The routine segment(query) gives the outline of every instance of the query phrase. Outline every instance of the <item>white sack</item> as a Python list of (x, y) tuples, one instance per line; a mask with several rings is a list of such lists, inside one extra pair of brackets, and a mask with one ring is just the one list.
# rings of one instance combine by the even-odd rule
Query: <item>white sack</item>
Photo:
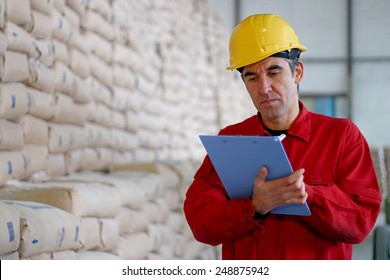
[(50, 15), (53, 9), (53, 5), (55, 1), (51, 0), (44, 1), (40, 0), (30, 0), (32, 10), (33, 9), (39, 11), (48, 15)]
[(87, 54), (91, 52), (91, 47), (89, 43), (86, 40), (84, 32), (73, 28), (73, 31), (67, 43), (69, 48), (73, 48), (77, 49), (83, 53), (83, 54)]
[(112, 142), (111, 147), (116, 150), (121, 150), (123, 151), (137, 148), (138, 144), (138, 140), (135, 135), (129, 132), (115, 128), (111, 128), (111, 130)]
[(51, 26), (51, 22), (52, 20), (50, 15), (44, 13), (39, 11), (33, 10), (32, 13), (33, 26), (31, 32), (31, 34), (35, 37), (39, 39), (47, 39), (51, 37), (51, 33), (52, 31)]
[(138, 136), (140, 146), (151, 149), (156, 150), (161, 147), (163, 143), (162, 142), (160, 138), (159, 140), (158, 133), (155, 131), (150, 130), (148, 129), (142, 128), (137, 131), (137, 138)]
[(23, 127), (21, 124), (10, 121), (4, 120), (5, 119), (0, 119), (0, 150), (18, 150), (22, 149), (24, 144)]
[(26, 88), (23, 84), (13, 83), (8, 84), (0, 83), (0, 118), (7, 119), (15, 119), (25, 114), (29, 111), (30, 102), (31, 102), (27, 93)]
[(99, 14), (98, 13), (91, 10), (87, 10), (82, 18), (81, 22), (81, 26), (87, 30), (90, 30), (95, 32), (99, 34), (109, 41), (113, 41), (114, 39), (113, 27), (112, 23), (106, 20)]
[(112, 66), (113, 76), (113, 83), (114, 85), (124, 87), (129, 89), (132, 90), (135, 88), (136, 84), (136, 79), (135, 75), (130, 68), (121, 65), (117, 63), (116, 63)]
[(121, 237), (118, 246), (114, 252), (116, 254), (123, 260), (140, 260), (145, 259), (147, 255), (151, 248), (151, 243), (150, 238), (147, 233), (143, 232), (138, 233), (125, 235)]
[(101, 238), (101, 242), (102, 248), (101, 246), (100, 250), (105, 251), (107, 251), (114, 248), (118, 245), (120, 239), (119, 230), (119, 226), (116, 220), (112, 218), (101, 218), (103, 219), (99, 219), (100, 225)]
[(173, 239), (172, 237), (172, 233), (169, 228), (165, 225), (156, 223), (150, 223), (147, 228), (147, 232), (151, 240), (152, 250), (157, 252), (159, 248), (165, 244), (170, 244)]
[(85, 34), (85, 39), (89, 45), (91, 49), (92, 54), (94, 54), (105, 62), (109, 64), (112, 60), (113, 53), (115, 53), (115, 49), (113, 52), (113, 47), (116, 47), (111, 42), (104, 38), (102, 36), (95, 32), (89, 31), (87, 30)]
[(47, 146), (48, 144), (48, 137), (49, 133), (47, 132), (49, 131), (47, 122), (39, 118), (33, 116), (29, 114), (27, 114), (21, 118), (21, 122), (23, 126), (24, 140), (25, 144), (39, 145), (43, 145)]
[(39, 39), (41, 40), (37, 40), (37, 46), (40, 52), (39, 61), (43, 63), (44, 65), (49, 67), (53, 65), (54, 61), (54, 44), (52, 40), (48, 39)]
[(91, 70), (88, 56), (84, 54), (78, 50), (74, 48), (71, 48), (69, 52), (70, 58), (70, 67), (76, 75), (77, 75), (84, 79), (88, 77), (90, 74)]
[(134, 156), (133, 151), (113, 151), (113, 165), (121, 165), (130, 163), (134, 162)]
[[(130, 207), (124, 208), (122, 212), (120, 212), (118, 216), (116, 218), (118, 222), (121, 226), (123, 233), (134, 233), (141, 232), (146, 230), (149, 223), (150, 222), (147, 215), (144, 211), (140, 210), (132, 209)], [(129, 216), (124, 216), (124, 214), (126, 214)]]
[(71, 182), (50, 181), (39, 183), (32, 183), (13, 181), (8, 181), (4, 188), (0, 190), (1, 197), (16, 200), (28, 200), (48, 204), (66, 211), (80, 217), (85, 217), (90, 216), (104, 218), (115, 217), (119, 211), (120, 207), (120, 196), (118, 191), (114, 188), (106, 184), (93, 183)]
[(77, 149), (75, 150), (69, 151), (65, 153), (65, 157), (66, 171), (67, 174), (70, 174), (74, 172), (79, 171), (82, 169), (82, 162), (84, 154), (84, 149)]
[(81, 220), (80, 233), (80, 237), (81, 249), (84, 250), (94, 250), (100, 247), (101, 247), (100, 230), (100, 223), (98, 218), (92, 217), (82, 217)]
[(76, 30), (80, 29), (80, 16), (75, 10), (68, 6), (65, 6), (65, 10), (64, 12), (65, 16), (69, 21), (72, 25), (75, 31)]
[(104, 126), (109, 127), (111, 126), (111, 113), (112, 109), (107, 105), (103, 103), (100, 102), (96, 104), (96, 108), (97, 112), (94, 118), (96, 123)]
[(19, 246), (20, 242), (20, 215), (19, 208), (13, 205), (8, 204), (0, 201), (0, 214), (1, 212), (0, 219), (0, 256), (9, 254), (17, 250)]
[(104, 85), (103, 84), (103, 83), (94, 77), (90, 76), (85, 80), (89, 83), (92, 90), (92, 95), (93, 99), (97, 102), (101, 102), (105, 104), (110, 106), (111, 104), (111, 92), (109, 88)]
[(85, 108), (86, 106), (82, 104), (76, 103), (73, 100), (70, 96), (59, 93), (55, 94), (56, 102), (56, 108), (54, 117), (51, 121), (58, 123), (64, 123), (73, 124), (81, 126), (85, 125), (86, 119), (86, 112)]
[(113, 153), (112, 149), (103, 147), (97, 147), (96, 149), (98, 153), (98, 157), (99, 161), (98, 161), (100, 168), (97, 169), (101, 169), (100, 170), (109, 168), (113, 163)]
[(151, 222), (160, 223), (165, 222), (168, 212), (166, 208), (168, 208), (160, 203), (159, 203), (152, 201), (148, 201), (150, 202), (145, 203), (143, 209), (143, 210), (146, 214), (148, 216), (148, 220)]
[(54, 79), (54, 72), (52, 68), (46, 66), (39, 61), (37, 60), (30, 59), (29, 62), (30, 69), (30, 73), (29, 77), (28, 84), (35, 88), (40, 89), (48, 93), (53, 93), (55, 88)]
[(134, 151), (135, 153), (135, 160), (136, 162), (147, 163), (155, 162), (156, 160), (157, 154), (156, 156), (156, 151), (153, 150), (148, 148), (138, 148)]
[(55, 97), (56, 105), (55, 114), (52, 120), (51, 121), (58, 123), (71, 123), (73, 118), (73, 114), (76, 113), (73, 100), (70, 96), (56, 92)]
[(78, 76), (79, 75), (74, 75), (74, 91), (73, 96), (72, 96), (75, 102), (82, 103), (88, 103), (92, 101), (92, 89), (90, 83), (87, 82), (87, 79), (83, 79)]
[(37, 172), (46, 172), (48, 168), (49, 162), (49, 157), (48, 150), (47, 146), (31, 145), (25, 145), (23, 149), (23, 153), (25, 154), (28, 159), (29, 163), (27, 170), (27, 175), (30, 176), (34, 173)]
[(129, 218), (131, 214), (131, 209), (125, 206), (122, 206), (119, 211), (115, 218), (116, 222), (118, 223), (119, 231), (120, 234), (127, 233), (129, 233), (129, 225), (130, 223)]
[(6, 9), (5, 4), (5, 0), (0, 0), (0, 29), (4, 29), (6, 21), (5, 15)]
[(26, 201), (13, 201), (9, 200), (6, 202), (19, 208), (20, 213), (21, 231), (21, 238), (20, 245), (18, 249), (21, 257), (33, 256), (38, 254), (69, 249), (77, 249), (79, 246), (79, 237), (80, 219), (77, 217), (60, 209), (48, 205)]
[(112, 127), (117, 128), (123, 130), (126, 128), (126, 122), (125, 113), (121, 112), (117, 110), (112, 110), (112, 118), (111, 125)]
[(66, 0), (66, 4), (73, 9), (82, 16), (84, 15), (87, 6), (87, 2), (89, 1), (81, 0)]
[(113, 10), (110, 1), (104, 0), (96, 0), (92, 1), (87, 1), (87, 5), (89, 10), (92, 10), (97, 12), (103, 16), (104, 18), (108, 20), (112, 18), (113, 14)]
[(54, 177), (66, 175), (66, 170), (65, 157), (63, 153), (52, 153), (50, 154), (49, 155), (49, 166), (47, 171), (49, 176), (52, 177)]
[(76, 149), (85, 147), (87, 144), (87, 133), (84, 128), (79, 126), (67, 124), (61, 124), (49, 123), (49, 151), (52, 153), (64, 152)]
[(6, 51), (4, 55), (3, 70), (1, 80), (4, 82), (22, 82), (28, 79), (30, 74), (29, 69), (28, 57), (27, 54), (11, 51)]
[(15, 23), (28, 29), (32, 25), (32, 21), (31, 10), (30, 0), (21, 0), (17, 1), (7, 1), (6, 10), (7, 19)]
[(113, 62), (123, 66), (129, 67), (133, 67), (134, 65), (131, 60), (129, 60), (133, 55), (134, 54), (134, 50), (133, 50), (128, 46), (120, 44), (118, 44), (118, 43), (114, 45), (113, 58)]
[(53, 38), (52, 40), (54, 47), (54, 58), (56, 62), (61, 62), (68, 66), (69, 62), (69, 53), (67, 45), (63, 41)]
[(104, 85), (110, 87), (113, 85), (113, 75), (110, 65), (105, 62), (101, 59), (99, 58), (95, 55), (91, 54), (90, 56), (89, 54), (89, 60), (90, 64), (91, 74)]
[(132, 102), (132, 97), (131, 99), (132, 94), (131, 90), (124, 87), (119, 86), (115, 86), (111, 89), (113, 90), (112, 95), (112, 100), (111, 104), (112, 108), (122, 111), (126, 111), (131, 107), (130, 103)]
[(179, 211), (181, 212), (173, 212), (173, 211), (168, 215), (167, 219), (166, 224), (170, 229), (173, 232), (180, 233), (180, 231), (184, 225), (182, 224), (186, 223), (186, 221), (183, 212), (181, 211), (182, 209)]
[(53, 0), (54, 3), (53, 4), (56, 9), (61, 12), (64, 12), (66, 5), (66, 0)]
[(26, 155), (20, 151), (0, 151), (0, 162), (3, 164), (0, 164), (0, 185), (4, 183), (8, 180), (15, 179), (24, 179), (27, 177), (29, 165), (28, 159)]
[(26, 91), (29, 97), (30, 103), (30, 108), (28, 113), (36, 117), (46, 120), (48, 120), (54, 117), (56, 107), (55, 106), (55, 99), (54, 95), (45, 92), (40, 90), (29, 87), (28, 88), (27, 86)]
[(72, 28), (71, 24), (67, 18), (63, 15), (56, 9), (54, 9), (52, 13), (52, 23), (51, 21), (52, 34), (53, 38), (55, 38), (61, 41), (66, 42), (68, 41), (72, 33)]
[(126, 110), (126, 129), (131, 132), (135, 132), (137, 131), (139, 127), (139, 121), (138, 123), (139, 116), (138, 118), (138, 113), (132, 110), (128, 110), (127, 112)]
[(153, 97), (157, 95), (155, 93), (156, 89), (156, 85), (151, 81), (143, 75), (137, 75), (137, 83), (138, 87), (141, 92), (149, 97)]
[(85, 123), (84, 131), (85, 130), (87, 135), (88, 145), (90, 147), (103, 147), (110, 146), (111, 142), (111, 140), (110, 129), (101, 125), (90, 122)]
[[(7, 38), (3, 31), (0, 30), (0, 56), (3, 56), (7, 48), (8, 42), (7, 43)], [(1, 6), (1, 2), (0, 4)], [(1, 26), (0, 28), (1, 30)]]
[(82, 170), (97, 170), (101, 168), (101, 166), (99, 162), (99, 157), (98, 152), (96, 149), (89, 147), (85, 147), (84, 149), (83, 156), (81, 164), (82, 164)]
[(133, 180), (131, 177), (127, 178), (123, 178), (114, 176), (110, 173), (106, 174), (99, 172), (80, 172), (78, 173), (74, 173), (64, 178), (64, 179), (75, 180), (86, 182), (95, 182), (108, 184), (112, 186), (118, 190), (120, 194), (122, 206), (127, 206), (133, 209), (141, 209), (146, 202), (151, 199), (151, 195), (152, 191), (148, 191), (148, 187), (145, 187), (145, 183), (140, 182), (135, 176)]
[(37, 43), (35, 38), (29, 33), (24, 29), (18, 25), (12, 22), (8, 22), (5, 31), (7, 38), (7, 49), (11, 51), (21, 52), (27, 54), (31, 58), (39, 58), (39, 52), (37, 48)]
[(55, 90), (68, 95), (71, 96), (73, 93), (74, 89), (73, 80), (74, 74), (67, 65), (66, 65), (61, 62), (55, 62), (54, 69), (55, 77), (54, 75), (54, 80)]

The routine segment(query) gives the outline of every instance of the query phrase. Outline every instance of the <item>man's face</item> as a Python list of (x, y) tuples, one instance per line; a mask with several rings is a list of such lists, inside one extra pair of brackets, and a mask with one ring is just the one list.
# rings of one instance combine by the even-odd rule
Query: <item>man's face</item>
[(270, 57), (245, 67), (242, 73), (242, 78), (255, 106), (260, 113), (264, 122), (267, 127), (275, 129), (288, 129), (299, 113), (298, 94), (298, 85), (302, 78), (303, 74), (303, 65), (300, 61), (295, 68), (294, 73), (292, 73), (287, 59), (275, 57)]

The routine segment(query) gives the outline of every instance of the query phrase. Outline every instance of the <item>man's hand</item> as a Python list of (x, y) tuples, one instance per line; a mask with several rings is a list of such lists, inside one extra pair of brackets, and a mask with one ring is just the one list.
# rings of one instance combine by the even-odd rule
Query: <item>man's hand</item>
[(308, 195), (305, 190), (305, 183), (303, 182), (303, 178), (304, 169), (300, 169), (288, 176), (281, 178), (268, 181), (264, 181), (268, 173), (267, 169), (263, 165), (254, 181), (254, 187), (252, 199), (252, 203), (256, 212), (260, 214), (264, 215), (271, 211), (273, 208), (287, 204), (303, 204), (306, 200)]

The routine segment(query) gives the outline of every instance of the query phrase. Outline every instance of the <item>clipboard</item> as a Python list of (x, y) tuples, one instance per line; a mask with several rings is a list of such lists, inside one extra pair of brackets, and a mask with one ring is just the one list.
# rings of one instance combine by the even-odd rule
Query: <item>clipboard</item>
[[(210, 159), (230, 198), (231, 199), (245, 199), (253, 194), (253, 182), (259, 171), (263, 165), (267, 167), (268, 173), (266, 180), (276, 179), (294, 173), (279, 137), (275, 136), (249, 136), (211, 135), (199, 135), (200, 139), (207, 152)], [(281, 206), (273, 209), (270, 213), (277, 214), (308, 216), (312, 215), (306, 202), (303, 204), (290, 204)]]

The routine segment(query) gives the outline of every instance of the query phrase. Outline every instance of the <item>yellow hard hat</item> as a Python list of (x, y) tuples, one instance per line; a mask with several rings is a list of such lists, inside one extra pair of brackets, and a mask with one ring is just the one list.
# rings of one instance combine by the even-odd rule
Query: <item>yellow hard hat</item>
[(232, 32), (229, 43), (230, 59), (230, 66), (226, 69), (231, 70), (240, 68), (256, 62), (273, 55), (285, 51), (289, 51), (293, 49), (297, 49), (302, 52), (306, 50), (306, 49), (300, 42), (295, 32), (288, 22), (279, 16), (274, 14), (255, 14), (246, 18), (235, 27)]

